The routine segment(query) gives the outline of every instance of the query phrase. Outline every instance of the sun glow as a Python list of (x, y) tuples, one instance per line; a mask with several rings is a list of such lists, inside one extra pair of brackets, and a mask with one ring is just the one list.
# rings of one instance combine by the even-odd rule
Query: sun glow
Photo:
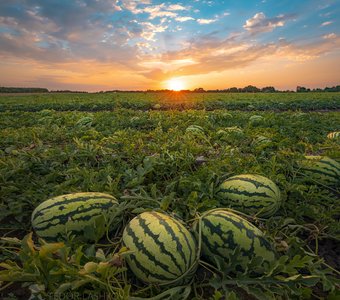
[(177, 78), (174, 78), (166, 82), (167, 89), (175, 91), (179, 91), (184, 89), (185, 87), (184, 82)]

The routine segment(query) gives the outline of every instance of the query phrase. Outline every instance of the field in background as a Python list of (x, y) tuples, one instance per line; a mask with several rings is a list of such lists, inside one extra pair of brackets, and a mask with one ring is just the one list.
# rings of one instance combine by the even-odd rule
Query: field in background
[(156, 104), (161, 105), (155, 109), (199, 109), (213, 110), (218, 109), (245, 110), (273, 110), (277, 111), (288, 110), (331, 110), (340, 109), (340, 93), (246, 93), (167, 93), (108, 93), (86, 94), (32, 94), (22, 95), (12, 94), (0, 95), (0, 111), (12, 110), (27, 111), (38, 111), (44, 109), (52, 109), (60, 111), (94, 111), (111, 110), (119, 108), (136, 109), (145, 110), (154, 109)]
[[(282, 192), (284, 201), (282, 207), (275, 217), (266, 222), (257, 220), (258, 224), (277, 245), (281, 245), (281, 253), (293, 258), (296, 254), (309, 256), (311, 260), (309, 266), (304, 266), (306, 274), (319, 275), (321, 279), (312, 292), (321, 295), (331, 294), (332, 278), (332, 268), (339, 270), (340, 224), (339, 188), (307, 183), (296, 171), (296, 163), (306, 155), (325, 155), (340, 161), (339, 141), (327, 139), (327, 133), (340, 130), (340, 93), (211, 94), (150, 93), (113, 93), (109, 94), (67, 94), (11, 95), (0, 96), (0, 215), (2, 236), (22, 237), (30, 231), (30, 215), (34, 208), (43, 201), (53, 196), (80, 191), (95, 191), (108, 193), (124, 200), (128, 198), (150, 200), (157, 207), (177, 215), (187, 221), (192, 220), (197, 214), (217, 206), (215, 191), (220, 182), (229, 176), (245, 173), (261, 174), (273, 180)], [(256, 141), (261, 135), (271, 139), (269, 143), (256, 145)], [(186, 129), (191, 125), (202, 126), (203, 132), (191, 132)], [(248, 120), (253, 114), (265, 117), (262, 121), (255, 123)], [(322, 265), (318, 270), (311, 267), (323, 258), (328, 266)], [(135, 214), (134, 206), (125, 217), (125, 222)], [(238, 127), (240, 132), (227, 133), (229, 127)], [(0, 259), (14, 258), (3, 251)], [(109, 247), (105, 247), (106, 253), (113, 250)], [(250, 283), (248, 292), (253, 295)]]

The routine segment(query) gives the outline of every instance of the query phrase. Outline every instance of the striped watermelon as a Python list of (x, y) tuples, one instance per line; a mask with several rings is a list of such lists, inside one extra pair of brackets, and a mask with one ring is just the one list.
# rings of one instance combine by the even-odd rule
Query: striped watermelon
[(218, 194), (220, 201), (223, 206), (230, 207), (248, 214), (255, 214), (261, 217), (270, 217), (277, 211), (280, 206), (281, 202), (280, 190), (274, 182), (264, 176), (249, 174), (243, 174), (241, 175), (233, 176), (224, 181), (220, 186)]
[(272, 141), (270, 138), (263, 136), (259, 136), (255, 138), (252, 143), (252, 146), (256, 148), (258, 147), (262, 147), (263, 148), (269, 145)]
[(198, 125), (191, 125), (187, 127), (185, 131), (186, 133), (199, 134), (204, 134), (204, 130), (203, 127), (202, 127)]
[(178, 221), (164, 214), (157, 212), (144, 212), (131, 220), (124, 230), (123, 235), (123, 243), (133, 253), (125, 258), (133, 273), (141, 280), (148, 283), (159, 284), (167, 284), (182, 281), (182, 279), (190, 279), (196, 269), (197, 263), (197, 246), (193, 235)]
[(217, 135), (220, 136), (228, 135), (230, 134), (239, 135), (243, 135), (244, 133), (242, 129), (236, 126), (232, 126), (234, 127), (225, 127), (225, 128), (218, 131), (217, 130)]
[[(32, 214), (31, 220), (33, 229), (39, 237), (50, 241), (63, 240), (67, 233), (73, 234), (78, 238), (82, 240), (87, 240), (83, 229), (87, 226), (93, 226), (96, 218), (102, 215), (108, 215), (111, 210), (118, 204), (117, 200), (111, 195), (100, 193), (88, 192), (86, 193), (80, 193), (68, 194), (52, 198), (45, 201), (36, 207)], [(98, 239), (102, 237), (98, 235)]]
[(320, 182), (320, 183), (328, 185), (337, 185), (340, 181), (340, 163), (326, 156), (305, 156), (305, 160), (298, 162), (299, 168), (299, 172), (305, 175), (305, 179), (308, 181), (309, 180), (314, 183)]
[[(240, 254), (237, 258), (238, 261), (237, 266), (244, 270), (248, 263), (255, 257), (262, 257), (264, 261), (271, 262), (275, 260), (276, 255), (271, 244), (266, 240), (262, 231), (242, 217), (225, 209), (215, 209), (205, 213), (201, 218), (202, 255), (208, 260), (214, 263), (215, 257), (221, 259), (228, 264), (234, 251), (239, 246)], [(197, 232), (198, 227), (198, 223), (194, 225)]]
[(340, 131), (336, 131), (338, 132), (330, 132), (327, 136), (328, 139), (340, 139)]
[(219, 130), (218, 130), (216, 134), (218, 139), (222, 141), (230, 141), (228, 140), (233, 139), (240, 140), (244, 135), (244, 133), (242, 129), (236, 126), (232, 127), (227, 127), (223, 129)]
[(259, 115), (254, 115), (249, 118), (249, 123), (252, 125), (258, 125), (262, 123), (263, 123), (264, 119), (264, 117)]

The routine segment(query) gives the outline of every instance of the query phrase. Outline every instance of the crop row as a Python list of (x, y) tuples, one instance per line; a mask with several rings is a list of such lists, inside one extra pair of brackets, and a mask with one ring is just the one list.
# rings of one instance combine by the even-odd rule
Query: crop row
[(252, 111), (253, 110), (273, 110), (277, 111), (292, 110), (302, 110), (306, 111), (323, 110), (336, 110), (340, 109), (340, 93), (291, 93), (255, 94), (247, 93), (243, 94), (211, 93), (186, 94), (176, 93), (114, 93), (102, 94), (56, 94), (18, 95), (0, 96), (0, 111), (40, 111), (46, 109), (51, 109), (59, 111), (102, 111), (123, 108), (137, 110), (145, 110), (156, 109), (161, 110), (176, 109), (180, 110), (187, 109), (213, 110), (220, 109)]

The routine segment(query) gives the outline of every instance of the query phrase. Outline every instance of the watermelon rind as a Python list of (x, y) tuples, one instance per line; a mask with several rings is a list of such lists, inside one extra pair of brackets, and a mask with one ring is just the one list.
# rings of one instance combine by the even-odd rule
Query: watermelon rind
[(217, 194), (221, 204), (224, 207), (230, 207), (245, 213), (255, 215), (259, 217), (267, 218), (273, 216), (279, 208), (281, 204), (281, 194), (277, 185), (270, 179), (257, 174), (241, 174), (239, 175), (233, 176), (225, 180), (220, 186)]
[[(227, 266), (231, 261), (234, 251), (239, 250), (239, 254), (237, 258), (239, 269), (244, 270), (254, 257), (261, 257), (264, 263), (269, 263), (274, 262), (277, 256), (273, 246), (266, 238), (263, 232), (244, 218), (234, 212), (227, 209), (220, 208), (218, 209), (210, 210), (202, 215), (200, 220), (201, 232), (201, 246), (202, 256), (209, 261), (213, 263), (218, 259), (223, 260)], [(198, 221), (194, 226), (196, 232), (198, 228)]]
[(305, 157), (305, 159), (298, 162), (298, 174), (304, 176), (304, 180), (312, 183), (333, 186), (338, 185), (340, 181), (340, 163), (339, 163), (333, 159), (326, 156), (316, 156), (310, 155)]
[[(39, 237), (49, 241), (54, 241), (65, 240), (67, 236), (72, 235), (81, 240), (87, 240), (88, 238), (84, 229), (89, 226), (93, 226), (97, 218), (102, 217), (109, 218), (110, 213), (118, 203), (116, 198), (108, 194), (92, 192), (85, 192), (83, 193), (79, 193), (67, 194), (51, 198), (43, 202), (35, 208), (32, 214), (31, 219), (32, 226), (35, 232)], [(96, 239), (102, 238), (101, 236), (97, 236)]]
[(123, 234), (123, 243), (132, 253), (126, 257), (127, 263), (134, 274), (141, 280), (147, 283), (162, 285), (168, 285), (178, 283), (179, 281), (184, 282), (191, 279), (196, 269), (198, 261), (197, 244), (194, 236), (181, 222), (165, 214), (158, 212), (153, 211), (149, 212), (145, 212), (137, 216), (130, 221), (125, 228)]

